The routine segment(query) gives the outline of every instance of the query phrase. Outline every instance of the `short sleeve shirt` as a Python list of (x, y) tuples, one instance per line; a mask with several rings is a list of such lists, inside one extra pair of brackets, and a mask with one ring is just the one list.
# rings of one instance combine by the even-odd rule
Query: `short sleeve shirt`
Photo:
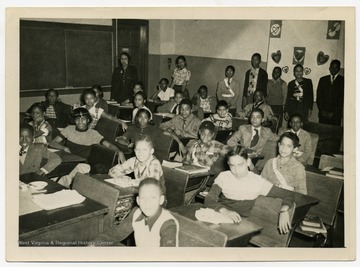
[(169, 101), (171, 97), (174, 97), (175, 91), (174, 89), (168, 87), (165, 91), (161, 90), (158, 95), (158, 97), (159, 97), (161, 101)]
[(175, 85), (183, 85), (184, 83), (189, 81), (191, 76), (191, 73), (186, 67), (182, 69), (176, 68), (173, 73), (172, 77)]
[(273, 185), (268, 181), (264, 179), (260, 176), (250, 171), (247, 176), (241, 179), (237, 178), (230, 171), (226, 171), (219, 174), (219, 176), (215, 179), (214, 184), (217, 184), (222, 190), (222, 192), (226, 198), (234, 200), (252, 200), (256, 199), (260, 195), (266, 196), (270, 190)]
[(100, 143), (104, 138), (103, 136), (99, 134), (96, 130), (92, 129), (88, 129), (88, 130), (83, 132), (79, 131), (76, 130), (76, 126), (74, 125), (70, 125), (65, 128), (61, 131), (61, 135), (66, 139), (73, 143), (80, 145), (89, 146), (95, 144), (100, 144)]

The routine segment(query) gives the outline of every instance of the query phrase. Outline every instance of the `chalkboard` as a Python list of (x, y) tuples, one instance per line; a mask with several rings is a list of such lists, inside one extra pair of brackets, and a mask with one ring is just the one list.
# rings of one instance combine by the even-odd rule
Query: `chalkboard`
[(111, 84), (111, 77), (113, 69), (113, 38), (112, 27), (106, 26), (85, 25), (45, 22), (23, 21), (20, 24), (20, 90), (24, 91), (28, 90), (54, 88), (69, 88), (90, 87), (94, 84), (107, 85)]

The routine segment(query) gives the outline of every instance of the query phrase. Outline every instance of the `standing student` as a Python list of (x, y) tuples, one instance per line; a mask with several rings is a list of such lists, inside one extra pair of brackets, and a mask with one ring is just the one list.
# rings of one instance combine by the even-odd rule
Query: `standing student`
[(188, 99), (183, 99), (180, 104), (180, 114), (175, 116), (169, 121), (160, 124), (160, 129), (173, 133), (179, 137), (189, 138), (193, 138), (193, 139), (197, 138), (199, 127), (201, 123), (201, 120), (191, 113), (192, 107), (192, 102)]
[[(50, 152), (44, 144), (34, 144), (34, 132), (33, 128), (29, 125), (22, 125), (20, 127), (19, 144), (20, 148), (19, 155), (19, 174), (35, 173), (39, 175), (43, 176), (49, 173), (53, 170), (60, 164), (62, 160), (56, 153)], [(42, 165), (44, 159), (46, 163)]]
[(203, 85), (201, 85), (198, 90), (198, 93), (193, 96), (191, 100), (193, 104), (194, 105), (202, 109), (203, 111), (204, 112), (209, 113), (213, 113), (215, 112), (216, 104), (217, 103), (216, 98), (208, 95), (208, 90), (207, 86)]
[(150, 122), (152, 119), (152, 113), (149, 108), (145, 106), (146, 98), (144, 93), (140, 91), (141, 92), (137, 92), (134, 97), (134, 104), (135, 108), (133, 109), (132, 116), (132, 122), (134, 125), (137, 112), (141, 109), (145, 109), (149, 111), (150, 115)]
[(271, 140), (278, 141), (278, 136), (273, 133), (269, 128), (263, 127), (261, 125), (264, 120), (264, 113), (260, 108), (256, 108), (251, 111), (250, 118), (251, 125), (241, 125), (237, 131), (231, 136), (227, 142), (227, 145), (234, 148), (240, 143), (242, 149), (250, 149), (256, 151), (257, 154), (261, 154), (261, 152), (267, 141), (267, 140)]
[(83, 96), (85, 104), (86, 105), (82, 106), (82, 107), (87, 109), (92, 117), (92, 122), (90, 126), (90, 128), (94, 129), (95, 128), (97, 123), (101, 118), (105, 118), (114, 121), (121, 123), (123, 131), (124, 131), (128, 128), (127, 127), (126, 123), (106, 113), (102, 108), (98, 107), (95, 106), (96, 97), (96, 93), (91, 89), (87, 89), (83, 91)]
[(329, 70), (331, 74), (326, 76), (321, 77), (318, 84), (317, 93), (317, 97), (316, 101), (319, 111), (319, 123), (335, 125), (341, 126), (341, 120), (343, 116), (344, 98), (344, 77), (339, 74), (341, 64), (339, 60), (333, 60), (330, 64)]
[(258, 53), (254, 53), (251, 58), (251, 64), (252, 68), (247, 71), (245, 75), (245, 78), (243, 94), (243, 100), (242, 107), (244, 107), (248, 104), (253, 102), (253, 95), (256, 90), (262, 91), (265, 97), (267, 96), (267, 89), (268, 75), (266, 71), (260, 67), (261, 59), (261, 55)]
[(159, 180), (162, 187), (165, 193), (165, 180), (164, 180), (162, 167), (160, 162), (153, 154), (154, 152), (153, 141), (148, 135), (144, 135), (135, 141), (135, 157), (130, 158), (125, 163), (119, 164), (115, 166), (109, 170), (109, 175), (115, 179), (121, 179), (127, 174), (134, 173), (135, 179), (132, 183), (136, 186), (138, 186), (141, 180), (151, 177)]
[[(279, 216), (278, 228), (282, 234), (288, 233), (291, 228), (291, 223), (289, 215), (289, 208), (293, 205), (294, 199), (294, 193), (290, 191), (279, 188), (255, 173), (248, 171), (249, 160), (246, 153), (241, 153), (240, 155), (233, 151), (230, 151), (227, 156), (227, 162), (230, 169), (229, 171), (221, 172), (215, 180), (208, 194), (205, 199), (205, 204), (206, 206), (215, 210), (237, 223), (241, 222), (241, 216), (245, 217), (249, 216), (254, 205), (256, 198), (261, 195), (267, 197), (282, 198), (283, 200)], [(275, 228), (274, 232), (278, 230)]]
[(162, 78), (159, 82), (157, 89), (153, 96), (150, 97), (150, 99), (155, 100), (160, 99), (158, 100), (166, 102), (168, 101), (172, 98), (174, 97), (175, 91), (175, 90), (169, 87), (168, 88), (169, 82), (170, 81), (166, 78)]
[(304, 68), (302, 65), (298, 64), (294, 67), (294, 73), (295, 79), (289, 82), (288, 89), (287, 98), (284, 111), (285, 111), (285, 119), (287, 120), (295, 113), (299, 113), (302, 117), (304, 122), (307, 122), (312, 113), (313, 105), (313, 85), (311, 79), (303, 78)]
[(307, 194), (306, 179), (306, 175), (304, 166), (293, 156), (296, 152), (299, 146), (299, 139), (296, 134), (290, 132), (286, 132), (280, 136), (278, 144), (279, 154), (276, 158), (273, 158), (267, 161), (262, 171), (261, 176), (265, 179), (278, 186), (285, 189), (298, 192), (303, 194)]
[(204, 119), (204, 121), (210, 121), (215, 124), (214, 125), (220, 129), (231, 129), (232, 127), (232, 116), (230, 112), (229, 114), (229, 110), (227, 102), (225, 100), (221, 100), (217, 103), (216, 108), (216, 112), (215, 114), (211, 114), (208, 118)]
[(97, 84), (96, 84), (91, 87), (95, 93), (95, 107), (102, 108), (106, 114), (107, 112), (108, 114), (108, 104), (103, 98), (103, 90), (101, 86)]
[(218, 101), (224, 100), (228, 103), (229, 111), (233, 116), (235, 116), (237, 107), (239, 100), (241, 102), (243, 92), (241, 91), (240, 87), (240, 83), (236, 80), (233, 77), (235, 73), (235, 67), (230, 65), (226, 67), (225, 72), (225, 77), (222, 81), (218, 82), (216, 92)]
[(102, 242), (95, 242), (95, 244), (107, 244), (109, 243), (116, 244), (123, 240), (133, 232), (134, 232), (135, 242), (137, 247), (179, 247), (179, 224), (175, 217), (167, 210), (162, 207), (165, 201), (165, 195), (159, 182), (153, 178), (146, 178), (139, 183), (139, 192), (136, 201), (139, 207), (134, 207), (128, 216), (122, 221), (120, 225), (113, 227), (105, 233), (97, 237), (96, 239)]
[(172, 75), (172, 79), (170, 87), (174, 89), (176, 93), (178, 91), (179, 91), (183, 92), (186, 99), (190, 99), (189, 93), (187, 88), (187, 84), (189, 83), (191, 75), (191, 73), (187, 68), (187, 62), (185, 57), (181, 55), (176, 58), (175, 64), (176, 62), (176, 67)]
[(45, 113), (45, 106), (41, 103), (37, 102), (39, 103), (34, 103), (30, 108), (31, 115), (32, 121), (28, 123), (33, 127), (34, 131), (34, 143), (38, 143), (42, 144), (47, 145), (51, 142), (52, 138), (52, 128), (50, 124), (46, 121), (44, 117)]
[[(122, 152), (117, 147), (113, 145), (109, 142), (101, 135), (95, 130), (90, 127), (92, 117), (89, 112), (86, 108), (78, 108), (73, 111), (72, 118), (75, 124), (76, 125), (70, 125), (63, 129), (58, 136), (53, 139), (50, 145), (51, 147), (71, 153), (87, 159), (89, 155), (93, 144), (100, 144), (113, 150), (117, 152), (119, 156), (121, 162), (125, 162), (125, 158)], [(66, 139), (66, 146), (61, 144)]]
[(120, 103), (125, 100), (130, 98), (132, 95), (132, 90), (133, 86), (137, 80), (137, 71), (135, 67), (128, 64), (131, 62), (131, 56), (125, 52), (121, 52), (119, 59), (119, 67), (115, 68), (112, 75), (111, 88), (111, 99), (113, 99)]
[(282, 125), (283, 116), (285, 103), (286, 103), (287, 93), (287, 85), (285, 81), (281, 79), (281, 76), (282, 72), (281, 68), (277, 66), (273, 69), (272, 73), (272, 77), (271, 81), (269, 78), (267, 85), (267, 97), (266, 101), (270, 106), (275, 115), (279, 116), (279, 125)]

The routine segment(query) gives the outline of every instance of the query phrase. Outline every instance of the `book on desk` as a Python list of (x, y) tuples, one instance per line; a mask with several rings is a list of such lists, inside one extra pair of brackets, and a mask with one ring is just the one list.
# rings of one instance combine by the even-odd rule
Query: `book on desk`
[(326, 172), (325, 175), (329, 177), (341, 179), (345, 178), (344, 177), (344, 170), (342, 168), (332, 167), (325, 167), (325, 168), (321, 170)]
[(327, 232), (327, 230), (320, 216), (313, 216), (307, 215), (300, 224), (300, 227), (302, 231), (316, 233), (322, 233), (326, 234)]
[(208, 172), (210, 168), (209, 167), (205, 167), (193, 165), (184, 165), (180, 167), (176, 167), (175, 170), (176, 170), (190, 174), (206, 173)]

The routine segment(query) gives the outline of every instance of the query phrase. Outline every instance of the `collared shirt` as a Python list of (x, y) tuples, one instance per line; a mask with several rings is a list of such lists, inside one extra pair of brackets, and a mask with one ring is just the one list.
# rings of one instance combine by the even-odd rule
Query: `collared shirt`
[(151, 155), (148, 160), (144, 162), (140, 162), (136, 157), (132, 157), (122, 164), (119, 164), (110, 169), (109, 174), (113, 177), (122, 177), (127, 174), (134, 173), (135, 179), (140, 180), (147, 178), (154, 178), (158, 180), (163, 176), (163, 172), (161, 164), (159, 160), (155, 156)]
[(197, 162), (201, 165), (203, 166), (207, 166), (211, 167), (219, 158), (220, 156), (224, 156), (227, 154), (228, 150), (228, 146), (221, 143), (215, 140), (210, 141), (208, 144), (204, 144), (201, 140), (199, 140), (193, 144), (186, 155), (184, 162), (192, 164), (196, 160), (192, 157), (195, 157)]
[(276, 164), (278, 171), (282, 174), (288, 186), (294, 187), (295, 191), (303, 194), (307, 194), (306, 179), (306, 175), (304, 166), (295, 158), (291, 156), (285, 163), (281, 163), (280, 159), (280, 155), (275, 158), (271, 159), (267, 161), (261, 174), (263, 178), (276, 185), (281, 184), (275, 173), (273, 169), (272, 161), (276, 159)]
[(338, 75), (338, 72), (337, 74), (333, 76), (331, 75), (330, 74), (331, 79), (331, 83), (335, 82), (334, 81), (334, 79), (335, 81)]
[(41, 122), (40, 125), (36, 126), (32, 120), (29, 124), (30, 125), (33, 127), (34, 131), (34, 143), (39, 143), (44, 144), (46, 145), (50, 143), (52, 139), (51, 132), (52, 132), (52, 128), (50, 124), (46, 121), (45, 120)]
[(158, 94), (158, 98), (159, 97), (161, 101), (169, 101), (171, 97), (174, 97), (175, 91), (174, 89), (168, 87), (165, 91), (161, 90), (160, 91)]
[[(89, 128), (94, 129), (97, 124), (98, 120), (100, 119), (102, 114), (104, 111), (103, 109), (94, 105), (94, 106), (89, 109), (88, 110), (90, 114), (92, 117), (92, 121), (90, 125), (89, 124)], [(84, 106), (81, 107), (87, 108), (85, 104)]]
[(181, 115), (176, 115), (169, 121), (160, 124), (160, 129), (165, 130), (170, 130), (174, 132), (180, 132), (179, 136), (181, 137), (190, 138), (197, 138), (198, 134), (198, 132), (201, 122), (201, 120), (191, 113), (185, 120)]
[(290, 129), (290, 133), (291, 132), (297, 135), (298, 137), (299, 135), (300, 129), (296, 132), (292, 129)]
[[(22, 150), (22, 155), (19, 155), (20, 160), (21, 164), (24, 164), (27, 154), (27, 152), (29, 148), (29, 146), (27, 147), (26, 148)], [(19, 152), (22, 148), (21, 145), (20, 147), (19, 145)]]
[(191, 76), (191, 72), (185, 67), (182, 69), (176, 68), (174, 71), (172, 76), (174, 84), (177, 85), (183, 85), (184, 83), (189, 81)]

